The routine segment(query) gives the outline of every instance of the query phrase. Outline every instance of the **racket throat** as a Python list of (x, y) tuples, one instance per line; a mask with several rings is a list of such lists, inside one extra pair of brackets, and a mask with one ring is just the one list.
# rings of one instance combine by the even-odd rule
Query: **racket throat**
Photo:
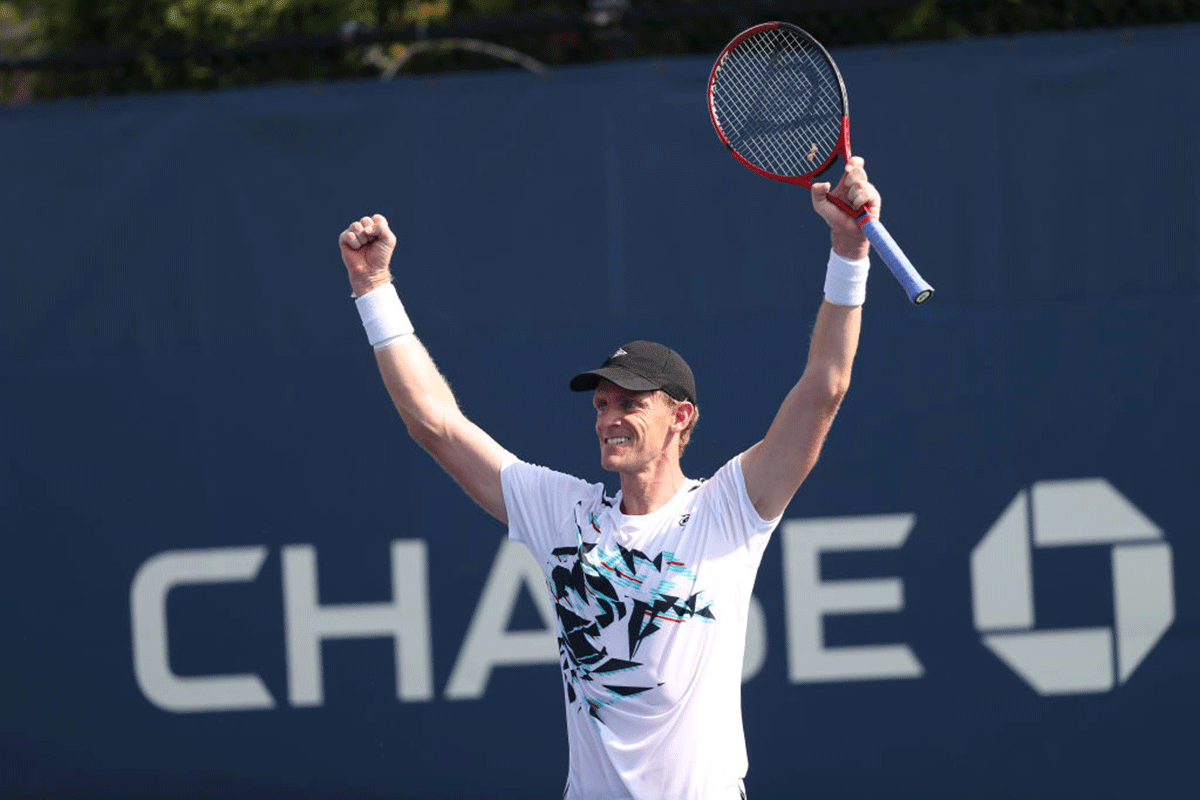
[(860, 228), (873, 218), (867, 208), (856, 209), (852, 206), (833, 194), (827, 193), (825, 198), (835, 205), (843, 212), (852, 218)]

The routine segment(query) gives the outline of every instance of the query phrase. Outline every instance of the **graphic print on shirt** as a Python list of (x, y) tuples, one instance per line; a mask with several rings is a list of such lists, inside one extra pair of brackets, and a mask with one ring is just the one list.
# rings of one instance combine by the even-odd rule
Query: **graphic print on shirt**
[[(554, 597), (559, 626), (559, 646), (568, 699), (572, 706), (579, 704), (602, 723), (601, 710), (621, 698), (634, 696), (656, 687), (639, 679), (637, 654), (641, 645), (667, 623), (682, 624), (710, 623), (716, 619), (702, 591), (686, 597), (676, 593), (676, 586), (691, 587), (696, 574), (669, 550), (652, 555), (616, 544), (613, 550), (585, 540), (585, 530), (577, 524), (577, 545), (553, 549), (552, 555), (558, 562), (551, 571), (549, 582)], [(612, 626), (621, 626), (626, 635), (619, 638), (621, 652), (614, 652), (600, 642), (601, 633)], [(596, 514), (589, 513), (586, 520), (592, 532), (600, 534)]]

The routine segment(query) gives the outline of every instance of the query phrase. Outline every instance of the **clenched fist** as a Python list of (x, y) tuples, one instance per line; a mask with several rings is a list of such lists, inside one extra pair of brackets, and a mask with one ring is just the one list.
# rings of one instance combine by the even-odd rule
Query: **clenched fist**
[(374, 289), (392, 281), (389, 266), (396, 244), (396, 238), (383, 215), (376, 214), (351, 223), (339, 236), (339, 246), (354, 294), (359, 298)]

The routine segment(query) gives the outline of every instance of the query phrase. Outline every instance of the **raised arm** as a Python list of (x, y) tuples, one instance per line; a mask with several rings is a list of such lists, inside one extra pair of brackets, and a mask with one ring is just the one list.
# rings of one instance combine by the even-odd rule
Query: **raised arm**
[[(813, 184), (812, 203), (815, 211), (830, 225), (833, 254), (856, 265), (841, 264), (832, 254), (826, 296), (818, 312), (809, 347), (807, 364), (800, 378), (784, 400), (765, 437), (742, 454), (741, 462), (749, 496), (760, 516), (768, 520), (780, 515), (814, 466), (843, 397), (848, 389), (861, 326), (861, 291), (869, 245), (854, 221), (825, 198), (831, 192), (857, 208), (865, 204), (878, 219), (881, 202), (879, 194), (867, 179), (861, 158), (853, 157), (837, 186), (831, 190), (829, 183)], [(844, 304), (830, 302), (830, 295)]]
[(462, 414), (448, 384), (411, 328), (401, 306), (389, 298), (391, 282), (390, 261), (396, 245), (396, 238), (384, 217), (378, 214), (352, 223), (339, 237), (339, 245), (355, 297), (365, 298), (374, 291), (383, 292), (370, 297), (380, 306), (376, 316), (383, 318), (374, 334), (385, 338), (376, 345), (376, 360), (387, 390), (411, 437), (435, 459), (485, 511), (502, 522), (507, 523), (499, 470), (506, 453), (498, 443)]

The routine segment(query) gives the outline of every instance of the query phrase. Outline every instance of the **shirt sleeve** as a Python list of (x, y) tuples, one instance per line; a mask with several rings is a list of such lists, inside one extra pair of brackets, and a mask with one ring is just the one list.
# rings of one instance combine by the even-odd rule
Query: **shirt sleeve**
[(589, 505), (603, 492), (603, 484), (590, 484), (583, 480), (560, 472), (514, 459), (503, 466), (501, 472), (502, 487), (509, 524), (508, 534), (510, 539), (524, 543), (537, 556), (547, 555), (556, 547), (576, 544), (578, 532), (575, 528), (574, 508), (582, 503)]
[(712, 512), (718, 516), (721, 535), (736, 548), (746, 551), (755, 563), (760, 559), (769, 541), (770, 535), (779, 524), (781, 516), (766, 521), (760, 517), (749, 497), (739, 455), (729, 460), (703, 487), (709, 493)]

